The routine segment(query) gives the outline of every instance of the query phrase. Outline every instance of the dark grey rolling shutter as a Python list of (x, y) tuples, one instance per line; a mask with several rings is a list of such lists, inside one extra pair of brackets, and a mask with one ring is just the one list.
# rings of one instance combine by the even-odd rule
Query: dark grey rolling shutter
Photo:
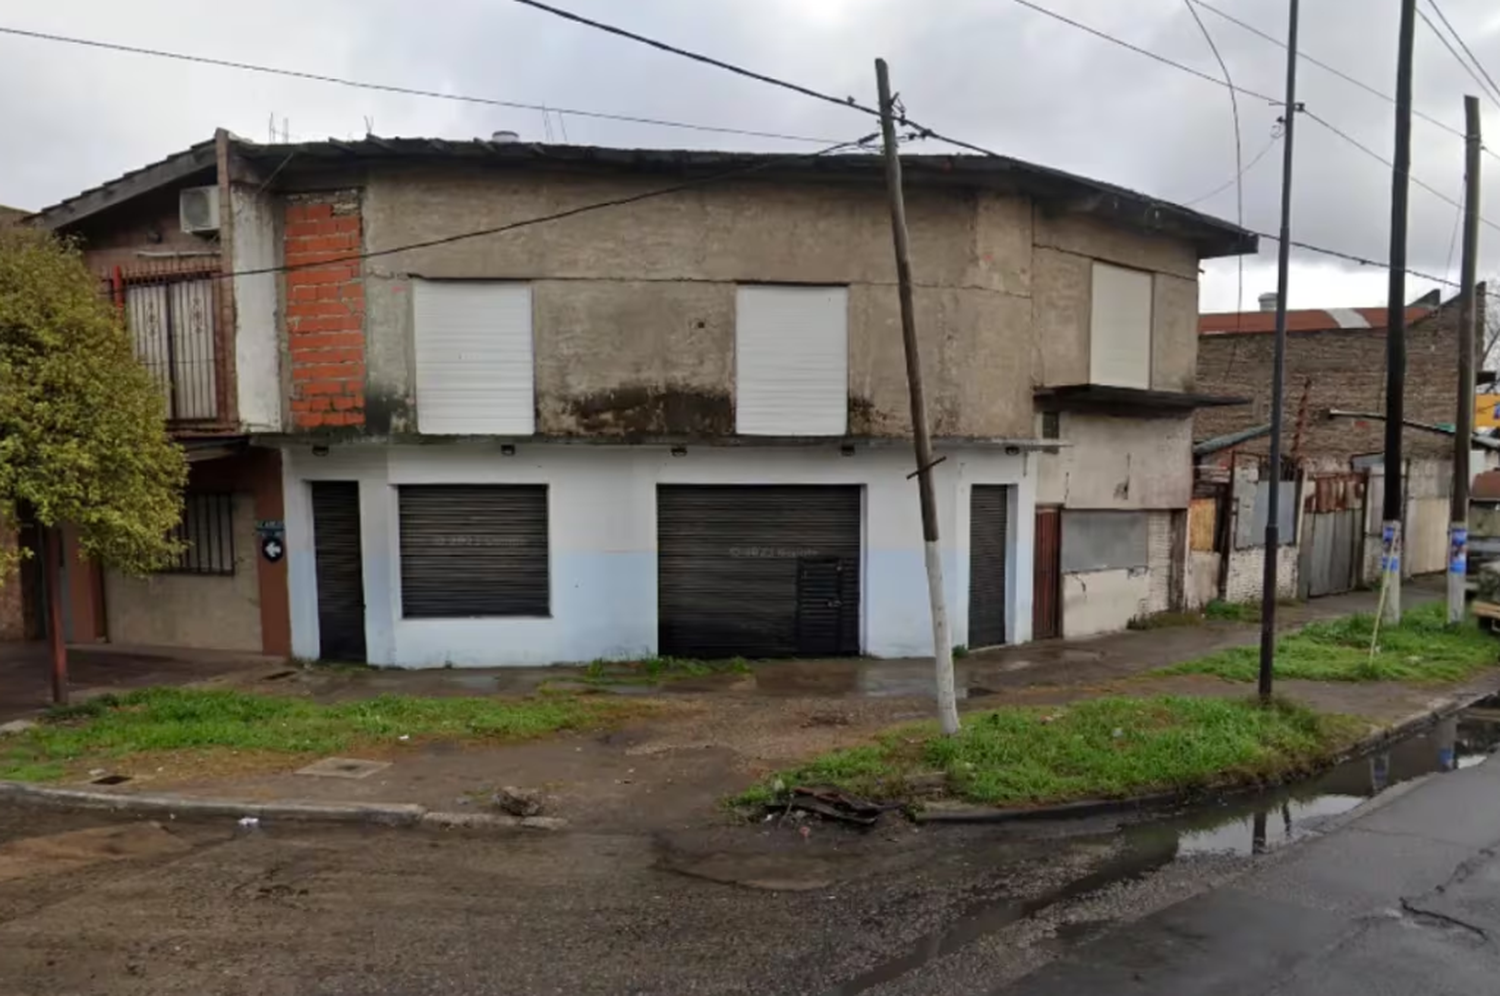
[(319, 482), (311, 483), (313, 515), (314, 549), (321, 658), (329, 661), (362, 662), (366, 660), (365, 624), (359, 506), (359, 487), (357, 482)]
[(751, 657), (847, 655), (859, 653), (860, 490), (858, 486), (662, 486), (658, 488), (659, 647), (663, 654), (704, 657), (741, 655)]
[(547, 492), (546, 485), (419, 485), (399, 487), (400, 545), (403, 617), (428, 618), (487, 616), (546, 616), (550, 613)]
[(970, 516), (969, 646), (981, 647), (1003, 644), (1006, 640), (1006, 562), (1007, 558), (1009, 487), (1001, 485), (976, 485), (971, 488)]

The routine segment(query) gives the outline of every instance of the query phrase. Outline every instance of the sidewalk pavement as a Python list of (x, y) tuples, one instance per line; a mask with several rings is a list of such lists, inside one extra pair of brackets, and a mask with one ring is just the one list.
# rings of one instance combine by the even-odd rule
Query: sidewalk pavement
[(1268, 857), (1244, 878), (1106, 933), (999, 992), (1010, 996), (1067, 996), (1170, 993), (1176, 996), (1409, 996), (1467, 996), (1496, 990), (1500, 965), (1500, 757), (1475, 767), (1403, 785), (1357, 811), (1342, 827), (1315, 840)]
[[(583, 829), (638, 830), (698, 824), (715, 813), (717, 801), (773, 771), (826, 751), (860, 743), (894, 724), (931, 717), (931, 660), (830, 660), (756, 663), (750, 673), (680, 681), (654, 688), (617, 687), (617, 694), (650, 696), (652, 710), (614, 730), (564, 733), (539, 740), (501, 745), (408, 741), (354, 751), (359, 759), (390, 763), (366, 777), (315, 777), (293, 773), (313, 756), (184, 751), (112, 770), (131, 779), (103, 791), (240, 799), (264, 803), (293, 800), (325, 804), (415, 804), (435, 810), (480, 809), (498, 785), (533, 789), (545, 795), (545, 813)], [(1143, 672), (1228, 646), (1256, 642), (1259, 628), (1252, 624), (1209, 624), (1123, 633), (1082, 641), (1052, 641), (975, 654), (957, 663), (965, 708), (1052, 704), (1111, 694), (1250, 695), (1253, 688), (1207, 676), (1145, 677)], [(262, 693), (300, 695), (324, 702), (363, 699), (386, 693), (421, 695), (517, 695), (535, 692), (545, 681), (565, 680), (577, 670), (563, 668), (391, 670), (241, 668), (210, 682)], [(1477, 698), (1498, 690), (1493, 671), (1458, 686), (1282, 682), (1277, 689), (1318, 709), (1356, 715), (1389, 727), (1457, 698)], [(1372, 594), (1362, 593), (1285, 608), (1286, 626), (1375, 608)], [(1424, 584), (1411, 592), (1410, 602), (1438, 596)]]

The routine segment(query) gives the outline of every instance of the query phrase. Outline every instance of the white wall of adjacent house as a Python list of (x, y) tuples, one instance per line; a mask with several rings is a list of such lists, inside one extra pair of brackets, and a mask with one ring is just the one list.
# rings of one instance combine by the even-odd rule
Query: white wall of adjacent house
[[(277, 311), (281, 274), (274, 272), (246, 272), (234, 277), (235, 315), (234, 345), (239, 421), (251, 432), (276, 432), (281, 430), (282, 387), (280, 377), (280, 340)], [(275, 267), (279, 262), (273, 198), (237, 184), (231, 186), (232, 228), (232, 260), (236, 271), (251, 271)]]
[[(657, 651), (657, 486), (677, 484), (800, 484), (857, 485), (862, 489), (860, 650), (881, 657), (928, 656), (933, 651), (920, 519), (906, 448), (860, 448), (846, 457), (834, 447), (692, 447), (677, 457), (664, 447), (573, 446), (520, 443), (509, 457), (492, 444), (413, 447), (358, 445), (331, 448), (323, 457), (297, 446), (283, 451), (293, 649), (298, 656), (317, 657), (320, 647), (310, 481), (338, 480), (359, 482), (367, 653), (371, 663), (406, 667), (524, 665), (646, 656)], [(402, 618), (398, 488), (403, 484), (546, 484), (548, 499), (550, 613), (540, 617)], [(1005, 614), (1010, 643), (1030, 640), (1035, 475), (1027, 456), (968, 446), (941, 451), (947, 458), (936, 470), (945, 587), (955, 643), (967, 643), (969, 554), (968, 499), (974, 484), (1014, 485)]]

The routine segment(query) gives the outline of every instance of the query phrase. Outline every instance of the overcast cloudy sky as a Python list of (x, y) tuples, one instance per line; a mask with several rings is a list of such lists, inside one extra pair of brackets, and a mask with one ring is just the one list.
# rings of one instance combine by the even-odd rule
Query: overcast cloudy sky
[[(874, 103), (872, 58), (884, 55), (913, 118), (998, 151), (1184, 202), (1203, 197), (1234, 175), (1234, 133), (1227, 90), (1111, 45), (1008, 0), (557, 0), (558, 5), (818, 88)], [(503, 0), (265, 0), (251, 7), (209, 9), (180, 0), (53, 0), (0, 7), (0, 24), (405, 86), (591, 110), (846, 139), (871, 130), (863, 116), (705, 67)], [(220, 124), (245, 137), (266, 141), (270, 116), (287, 119), (293, 139), (359, 136), (370, 119), (377, 134), (468, 138), (509, 127), (530, 139), (567, 136), (573, 142), (632, 146), (806, 149), (795, 144), (553, 115), (378, 93), (0, 35), (0, 203), (35, 209), (208, 137)], [(1304, 116), (1298, 124), (1294, 238), (1374, 259), (1387, 258), (1389, 170)], [(1303, 50), (1389, 94), (1393, 88), (1398, 0), (1303, 0)], [(1038, 0), (1041, 4), (1216, 76), (1220, 70), (1182, 0)], [(1387, 158), (1391, 155), (1393, 106), (1303, 62), (1298, 95), (1307, 108)], [(1290, 301), (1304, 307), (1384, 304), (1384, 272), (1298, 253)], [(1418, 21), (1415, 107), (1457, 128), (1462, 126), (1462, 95), (1478, 90), (1429, 29)], [(1211, 13), (1201, 12), (1238, 85), (1275, 96), (1282, 92), (1283, 51)], [(1412, 188), (1411, 267), (1456, 278), (1455, 208), (1419, 188)], [(1415, 123), (1413, 175), (1455, 199), (1462, 193), (1463, 141), (1420, 119)], [(1500, 5), (1490, 0), (1440, 0), (1443, 11), (1496, 79), (1500, 81)], [(1275, 232), (1280, 170), (1279, 146), (1244, 176), (1245, 223), (1256, 230)], [(1246, 162), (1270, 143), (1278, 109), (1243, 95), (1240, 106)], [(1214, 0), (1215, 5), (1279, 38), (1285, 35), (1285, 0)], [(1233, 308), (1237, 281), (1235, 264), (1217, 261), (1206, 269), (1201, 292), (1206, 310)], [(1260, 257), (1245, 261), (1244, 302), (1274, 287), (1274, 244), (1267, 242)], [(1485, 156), (1486, 214), (1500, 223), (1500, 159)], [(1481, 276), (1500, 277), (1500, 229), (1484, 228)], [(1232, 186), (1195, 206), (1232, 220), (1236, 197)], [(1500, 151), (1500, 108), (1488, 101), (1484, 127)], [(1413, 277), (1410, 298), (1434, 286)]]

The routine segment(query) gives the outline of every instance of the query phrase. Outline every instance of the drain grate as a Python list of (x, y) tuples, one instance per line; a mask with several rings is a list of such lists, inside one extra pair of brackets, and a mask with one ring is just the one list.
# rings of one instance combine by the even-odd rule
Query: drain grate
[(102, 776), (91, 780), (90, 784), (103, 785), (116, 785), (131, 781), (132, 776), (115, 773)]

